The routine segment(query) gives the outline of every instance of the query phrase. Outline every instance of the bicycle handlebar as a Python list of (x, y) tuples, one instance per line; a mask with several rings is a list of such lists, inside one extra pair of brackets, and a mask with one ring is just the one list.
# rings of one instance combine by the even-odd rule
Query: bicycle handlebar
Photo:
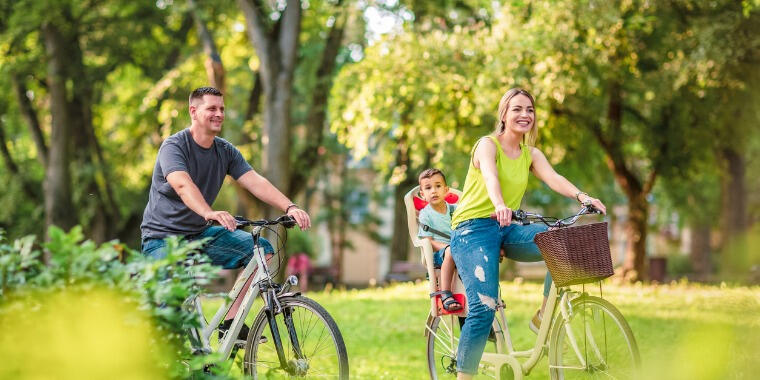
[(290, 228), (295, 227), (296, 223), (295, 219), (288, 215), (283, 215), (274, 220), (268, 220), (264, 219), (258, 220), (250, 220), (242, 216), (235, 216), (236, 223), (238, 228), (249, 226), (260, 226), (275, 225), (279, 224), (286, 228)]
[(512, 221), (521, 223), (525, 225), (534, 222), (541, 222), (550, 227), (565, 227), (574, 224), (580, 217), (580, 216), (592, 214), (601, 214), (601, 211), (597, 209), (591, 204), (584, 204), (581, 208), (579, 212), (571, 216), (563, 218), (548, 217), (535, 213), (528, 212), (520, 209), (514, 210), (512, 213)]

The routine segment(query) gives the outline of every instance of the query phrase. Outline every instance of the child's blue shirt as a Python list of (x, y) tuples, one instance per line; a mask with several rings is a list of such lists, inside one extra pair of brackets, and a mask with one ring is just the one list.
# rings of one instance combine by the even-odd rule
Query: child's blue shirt
[(447, 204), (447, 212), (443, 214), (433, 209), (431, 204), (426, 205), (420, 212), (418, 217), (420, 225), (418, 232), (418, 237), (422, 238), (429, 237), (436, 241), (449, 244), (451, 240), (430, 231), (424, 231), (421, 225), (424, 224), (434, 229), (447, 234), (450, 236), (453, 231), (451, 228), (451, 216), (457, 205)]

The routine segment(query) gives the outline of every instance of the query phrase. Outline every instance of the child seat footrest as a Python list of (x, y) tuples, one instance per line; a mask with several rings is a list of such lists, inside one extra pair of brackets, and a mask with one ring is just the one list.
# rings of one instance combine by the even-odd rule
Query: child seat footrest
[[(461, 293), (451, 293), (451, 291), (443, 290), (430, 293), (430, 298), (435, 298), (438, 315), (461, 314), (464, 312), (466, 298), (465, 294)], [(455, 311), (450, 311), (444, 308), (442, 298), (449, 298), (444, 296), (451, 294), (454, 300), (462, 306), (461, 308)]]

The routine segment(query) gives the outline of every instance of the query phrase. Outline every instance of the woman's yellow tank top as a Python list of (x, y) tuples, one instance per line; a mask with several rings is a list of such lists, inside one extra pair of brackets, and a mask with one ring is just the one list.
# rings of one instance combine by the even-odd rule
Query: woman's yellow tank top
[[(496, 145), (497, 150), (496, 157), (496, 164), (502, 195), (506, 206), (512, 209), (520, 208), (521, 201), (527, 187), (529, 173), (532, 162), (530, 149), (526, 144), (520, 143), (521, 153), (517, 159), (510, 159), (503, 151), (499, 142), (495, 136), (489, 135), (485, 137), (491, 139)], [(495, 208), (488, 195), (484, 178), (480, 169), (476, 168), (473, 163), (473, 156), (478, 143), (482, 142), (482, 137), (471, 151), (469, 168), (466, 177), (462, 196), (452, 217), (452, 230), (462, 221), (479, 218), (487, 218), (495, 212)]]

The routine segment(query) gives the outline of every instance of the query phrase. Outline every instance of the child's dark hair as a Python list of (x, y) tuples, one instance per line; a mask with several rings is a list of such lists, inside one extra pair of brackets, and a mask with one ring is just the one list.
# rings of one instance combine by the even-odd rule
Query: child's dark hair
[(439, 175), (443, 178), (444, 184), (447, 184), (445, 176), (442, 171), (436, 168), (430, 168), (421, 172), (418, 178), (418, 182), (421, 182), (422, 179), (430, 178), (434, 176), (435, 175)]

